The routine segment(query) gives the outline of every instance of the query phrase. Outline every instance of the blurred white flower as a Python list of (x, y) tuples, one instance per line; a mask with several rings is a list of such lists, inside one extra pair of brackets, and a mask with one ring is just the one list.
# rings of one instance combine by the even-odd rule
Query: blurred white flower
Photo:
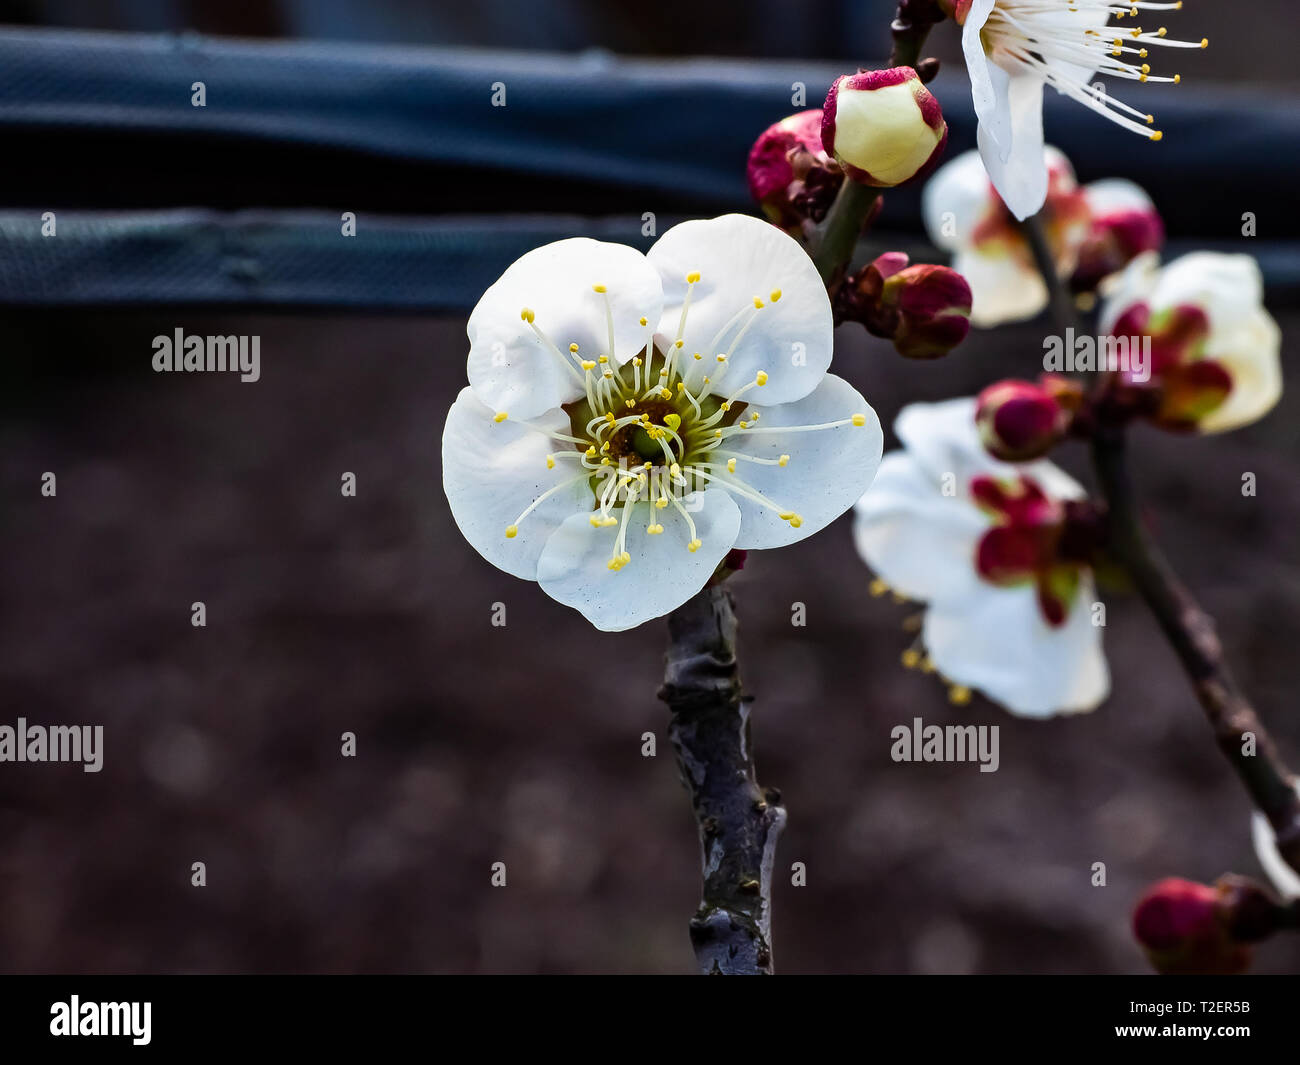
[(1260, 419), (1276, 405), (1282, 393), (1279, 327), (1263, 306), (1263, 280), (1257, 263), (1249, 255), (1201, 252), (1184, 255), (1161, 268), (1154, 252), (1140, 256), (1103, 288), (1107, 295), (1098, 321), (1101, 332), (1118, 337), (1151, 337), (1150, 387), (1159, 387), (1160, 401), (1154, 420), (1171, 428), (1193, 428), (1205, 434), (1230, 430)]
[(1048, 177), (1043, 165), (1042, 92), (1046, 84), (1129, 130), (1156, 141), (1163, 135), (1152, 127), (1153, 116), (1112, 97), (1091, 82), (1098, 75), (1145, 82), (1179, 82), (1180, 75), (1154, 75), (1147, 60), (1152, 47), (1205, 48), (1208, 41), (1187, 42), (1170, 40), (1164, 26), (1153, 30), (1121, 24), (1126, 17), (1135, 21), (1140, 12), (1181, 9), (1181, 1), (1113, 4), (1104, 0), (944, 0), (944, 5), (962, 27), (962, 45), (978, 121), (978, 148), (992, 180), (1011, 212), (1020, 220), (1038, 212), (1048, 191)]
[[(1252, 839), (1258, 860), (1278, 893), (1285, 900), (1300, 900), (1300, 874), (1289, 865), (1282, 856), (1277, 845), (1276, 836), (1266, 816), (1258, 811), (1252, 814)], [(1300, 781), (1295, 787), (1300, 793)]]
[[(1048, 304), (1048, 290), (1038, 270), (1026, 238), (989, 179), (978, 152), (968, 150), (942, 165), (924, 186), (922, 197), (923, 220), (932, 242), (953, 254), (951, 267), (966, 278), (972, 293), (971, 323), (982, 328), (1033, 317)], [(1042, 215), (1045, 235), (1060, 276), (1069, 278), (1077, 262), (1079, 250), (1090, 233), (1090, 216), (1084, 191), (1078, 187), (1070, 161), (1055, 147), (1040, 148), (1040, 157), (1050, 178)]]
[(776, 228), (753, 217), (731, 215), (674, 226), (644, 255), (631, 248), (577, 237), (527, 252), (485, 293), (469, 319), (468, 381), (449, 413), (443, 437), (443, 479), (452, 514), (469, 543), (494, 565), (521, 578), (537, 581), (549, 596), (580, 611), (599, 629), (620, 631), (670, 612), (705, 585), (729, 550), (778, 547), (805, 538), (847, 510), (868, 486), (880, 461), (883, 434), (872, 408), (847, 382), (826, 372), (832, 353), (832, 310), (823, 284), (802, 246)]
[(905, 449), (885, 455), (873, 485), (856, 505), (855, 539), (862, 558), (895, 593), (927, 604), (919, 640), (933, 667), (960, 690), (977, 689), (1015, 714), (1036, 717), (1091, 710), (1108, 695), (1109, 675), (1092, 609), (1095, 596), (1091, 572), (1071, 533), (1072, 502), (1085, 496), (1079, 484), (1046, 459), (1014, 466), (992, 458), (982, 447), (975, 422), (975, 399), (963, 398), (936, 404), (914, 404), (903, 409), (894, 426)]

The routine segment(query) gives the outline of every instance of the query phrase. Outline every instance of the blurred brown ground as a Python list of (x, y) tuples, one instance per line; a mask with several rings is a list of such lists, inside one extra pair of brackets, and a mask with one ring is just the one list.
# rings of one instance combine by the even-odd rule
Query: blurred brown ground
[[(462, 320), (219, 315), (170, 312), (14, 316), (0, 330), (11, 373), (0, 420), (0, 473), (7, 505), (0, 519), (0, 721), (105, 725), (105, 768), (96, 776), (71, 766), (0, 764), (0, 969), (12, 972), (256, 971), (689, 972), (685, 922), (698, 902), (698, 848), (657, 703), (664, 625), (611, 636), (481, 560), (454, 528), (440, 487), (439, 440), (446, 409), (464, 381)], [(807, 887), (779, 878), (774, 901), (778, 968), (785, 972), (1144, 972), (1126, 928), (1131, 905), (1148, 882), (1171, 873), (1209, 881), (1227, 869), (1254, 874), (1246, 797), (1215, 749), (1186, 683), (1139, 601), (1110, 593), (1106, 641), (1115, 693), (1098, 712), (1067, 721), (1021, 722), (982, 700), (953, 709), (936, 680), (900, 668), (905, 607), (871, 598), (844, 519), (801, 545), (754, 555), (735, 584), (761, 780), (782, 787), (791, 814), (777, 868), (807, 863)], [(1137, 470), (1162, 542), (1220, 625), (1231, 662), (1295, 766), (1300, 764), (1296, 645), (1300, 632), (1300, 393), (1294, 387), (1266, 423), (1222, 438), (1182, 439), (1141, 432)], [(866, 394), (887, 424), (904, 402), (970, 393), (996, 376), (1036, 371), (1042, 325), (978, 336), (941, 364), (905, 364), (885, 343), (842, 329), (834, 367)], [(969, 765), (897, 765), (889, 760), (890, 729), (915, 717), (1001, 725), (1001, 769), (989, 775)], [(263, 379), (151, 373), (151, 337), (180, 325), (189, 332), (260, 333)], [(1295, 971), (1300, 949), (1293, 937), (1261, 948), (1257, 971)], [(1300, 314), (1281, 316), (1292, 362)], [(58, 473), (58, 498), (38, 494), (43, 471)], [(508, 863), (508, 887), (489, 886), (492, 862)], [(642, 732), (660, 736), (659, 757), (640, 756)], [(357, 473), (358, 498), (340, 496), (341, 472)], [(1258, 497), (1241, 497), (1241, 472), (1258, 474)], [(207, 603), (207, 628), (190, 627), (193, 600)], [(340, 757), (342, 732), (357, 733), (358, 757)], [(190, 887), (190, 866), (206, 861), (208, 887)], [(790, 626), (792, 602), (807, 604), (807, 628)], [(1093, 862), (1107, 863), (1108, 886), (1090, 886)], [(492, 603), (506, 603), (508, 626), (491, 627)], [(1074, 444), (1060, 461), (1087, 476)]]

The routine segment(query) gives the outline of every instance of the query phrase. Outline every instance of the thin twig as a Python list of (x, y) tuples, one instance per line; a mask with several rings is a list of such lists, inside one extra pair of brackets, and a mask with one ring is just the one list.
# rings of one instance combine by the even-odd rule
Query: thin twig
[(707, 974), (772, 974), (771, 893), (776, 843), (787, 818), (778, 790), (761, 788), (757, 783), (749, 725), (749, 697), (742, 694), (735, 652), (737, 624), (731, 594), (719, 583), (707, 587), (668, 616), (670, 640), (661, 697), (672, 713), (669, 735), (675, 748), (682, 779), (691, 797), (700, 840), (703, 887), (701, 906), (690, 922), (690, 935), (700, 970)]
[[(1100, 423), (1092, 437), (1092, 454), (1102, 496), (1107, 504), (1108, 551), (1122, 564), (1155, 617), (1188, 676), (1220, 748), (1275, 831), (1280, 852), (1290, 866), (1300, 872), (1300, 799), (1292, 776), (1254, 710), (1229, 673), (1213, 621), (1180, 582), (1141, 523), (1126, 460), (1125, 426)], [(1246, 734), (1254, 735), (1253, 753), (1247, 753)]]

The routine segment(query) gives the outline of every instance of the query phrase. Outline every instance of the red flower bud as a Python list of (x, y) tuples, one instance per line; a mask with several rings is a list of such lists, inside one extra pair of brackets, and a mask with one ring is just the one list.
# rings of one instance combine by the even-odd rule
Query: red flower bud
[(1027, 381), (1003, 380), (987, 387), (979, 394), (976, 410), (976, 421), (984, 447), (994, 456), (1005, 461), (1021, 462), (1040, 458), (1060, 439), (1067, 425), (1067, 415), (1051, 392)]
[(752, 147), (748, 160), (747, 175), (751, 195), (759, 203), (770, 220), (788, 233), (798, 236), (807, 224), (816, 225), (825, 217), (843, 179), (841, 169), (823, 149), (821, 138), (822, 112), (818, 109), (811, 109), (781, 120), (763, 132)]
[(943, 356), (964, 339), (970, 329), (971, 292), (968, 284), (961, 275), (947, 267), (929, 264), (908, 265), (908, 256), (899, 252), (889, 252), (882, 255), (850, 277), (837, 294), (836, 308), (838, 319), (859, 321), (873, 334), (893, 341), (897, 350), (906, 357), (925, 359)]
[(1177, 878), (1168, 878), (1151, 887), (1139, 902), (1133, 914), (1133, 933), (1154, 967), (1161, 973), (1227, 975), (1243, 972), (1250, 965), (1251, 951), (1247, 945), (1234, 940), (1229, 931), (1230, 916), (1224, 906), (1224, 892), (1213, 887)]

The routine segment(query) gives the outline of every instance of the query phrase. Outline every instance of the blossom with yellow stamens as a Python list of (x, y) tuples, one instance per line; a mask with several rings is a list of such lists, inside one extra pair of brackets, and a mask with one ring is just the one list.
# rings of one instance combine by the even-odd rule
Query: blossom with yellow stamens
[(1209, 42), (1172, 40), (1164, 28), (1138, 24), (1150, 13), (1181, 9), (1182, 1), (1114, 3), (1103, 0), (939, 0), (962, 29), (962, 43), (977, 118), (979, 151), (995, 187), (1014, 215), (1021, 220), (1037, 212), (1047, 194), (1047, 173), (1043, 163), (1042, 92), (1046, 84), (1126, 129), (1155, 141), (1162, 138), (1151, 114), (1113, 97), (1093, 83), (1097, 75), (1141, 82), (1179, 82), (1180, 74), (1153, 70), (1154, 56), (1163, 48), (1205, 48)]
[(846, 511), (869, 485), (879, 463), (883, 437), (874, 411), (847, 382), (827, 372), (832, 350), (832, 312), (825, 288), (804, 249), (782, 231), (753, 217), (731, 215), (674, 226), (644, 256), (630, 248), (584, 239), (562, 241), (525, 254), (487, 291), (469, 319), (469, 381), (450, 410), (443, 436), (443, 481), (453, 516), (469, 543), (496, 567), (539, 584), (550, 597), (579, 610), (600, 630), (623, 630), (669, 612), (703, 587), (730, 550), (778, 547), (811, 535)]

